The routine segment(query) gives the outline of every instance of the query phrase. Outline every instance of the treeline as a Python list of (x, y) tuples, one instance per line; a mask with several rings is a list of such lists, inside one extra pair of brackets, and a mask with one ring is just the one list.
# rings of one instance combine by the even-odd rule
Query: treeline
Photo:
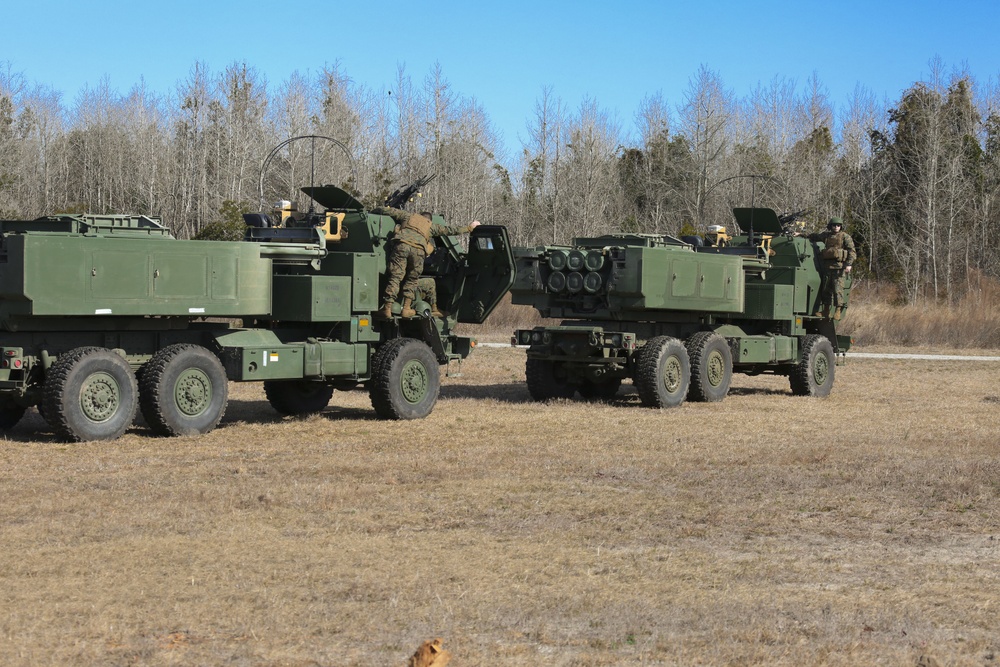
[[(481, 104), (452, 90), (439, 66), (416, 84), (401, 68), (390, 90), (360, 86), (335, 65), (309, 78), (296, 74), (274, 87), (249, 65), (239, 62), (216, 74), (197, 63), (173, 91), (162, 95), (139, 85), (123, 96), (106, 84), (82, 91), (69, 106), (56, 91), (33, 85), (9, 67), (0, 70), (0, 218), (23, 218), (58, 212), (132, 212), (162, 216), (180, 237), (194, 236), (212, 224), (238, 224), (239, 214), (283, 198), (308, 204), (296, 189), (311, 182), (340, 184), (371, 205), (401, 184), (429, 174), (438, 175), (425, 192), (425, 205), (459, 223), (474, 219), (507, 226), (518, 246), (567, 241), (572, 237), (620, 231), (677, 234), (703, 231), (708, 224), (731, 224), (730, 207), (754, 204), (783, 211), (806, 210), (817, 228), (831, 215), (842, 215), (860, 247), (859, 274), (879, 284), (893, 284), (906, 301), (957, 300), (1000, 273), (1000, 94), (961, 71), (946, 76), (936, 61), (927, 80), (912, 84), (897, 101), (881, 101), (861, 87), (838, 113), (816, 76), (801, 89), (794, 82), (778, 78), (738, 98), (710, 68), (699, 69), (678, 101), (670, 103), (657, 92), (642, 102), (628, 131), (594, 99), (570, 109), (549, 87), (541, 90), (519, 146), (509, 154)], [(260, 165), (274, 146), (295, 135), (320, 135), (336, 140), (311, 142), (295, 142), (277, 155), (263, 178), (263, 204), (260, 193)]]

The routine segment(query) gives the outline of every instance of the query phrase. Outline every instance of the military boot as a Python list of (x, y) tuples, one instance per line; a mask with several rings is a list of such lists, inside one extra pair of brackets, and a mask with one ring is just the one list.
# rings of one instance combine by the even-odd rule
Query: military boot
[(440, 310), (436, 304), (431, 305), (431, 315), (436, 318), (444, 319), (448, 316), (448, 312)]
[(391, 319), (393, 315), (392, 312), (392, 301), (385, 301), (383, 305), (380, 310), (376, 312), (374, 316), (376, 319), (385, 320)]
[(834, 309), (833, 319), (836, 321), (840, 321), (842, 316), (842, 312), (843, 308), (839, 307), (838, 307)]
[(406, 318), (416, 317), (416, 311), (412, 307), (412, 303), (413, 299), (410, 297), (405, 297), (402, 304), (401, 317)]

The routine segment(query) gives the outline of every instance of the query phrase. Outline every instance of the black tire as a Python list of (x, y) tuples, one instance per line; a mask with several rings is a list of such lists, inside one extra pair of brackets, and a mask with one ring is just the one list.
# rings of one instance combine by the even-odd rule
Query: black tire
[(825, 397), (829, 395), (833, 387), (835, 374), (835, 356), (832, 344), (825, 336), (814, 334), (804, 336), (801, 346), (801, 358), (791, 371), (789, 377), (792, 394), (800, 396)]
[(160, 349), (144, 367), (140, 387), (140, 404), (142, 415), (154, 432), (166, 436), (194, 435), (208, 433), (218, 425), (226, 410), (228, 398), (228, 380), (221, 362), (214, 354), (202, 346), (191, 344), (176, 344)]
[(26, 412), (26, 408), (18, 404), (10, 396), (0, 396), (0, 430), (4, 431), (14, 428)]
[(622, 382), (620, 378), (614, 378), (596, 383), (585, 379), (576, 389), (583, 399), (590, 401), (609, 401), (614, 399), (618, 392)]
[(264, 389), (266, 397), (273, 408), (282, 415), (294, 416), (318, 413), (327, 407), (334, 393), (334, 387), (321, 382), (302, 380), (278, 381), (264, 381)]
[(136, 415), (138, 390), (134, 373), (126, 360), (109, 349), (94, 347), (84, 347), (72, 350), (59, 356), (49, 369), (43, 391), (43, 414), (57, 436), (73, 442), (118, 439), (131, 425)]
[(682, 342), (677, 339), (666, 336), (660, 336), (649, 340), (638, 352), (636, 371), (634, 383), (643, 404), (649, 407), (662, 408), (676, 407), (682, 404), (688, 392), (691, 374), (688, 353)]
[(369, 393), (373, 408), (380, 417), (387, 419), (420, 419), (430, 414), (438, 398), (440, 389), (440, 371), (435, 355), (425, 343), (412, 338), (397, 338), (387, 342), (376, 351), (372, 363), (372, 374), (369, 386)]
[(733, 375), (732, 354), (726, 339), (713, 332), (698, 332), (688, 338), (685, 345), (689, 356), (691, 371), (691, 380), (687, 398), (692, 401), (703, 402), (717, 402), (723, 400), (729, 390)]
[(526, 362), (525, 374), (527, 387), (533, 400), (540, 402), (561, 398), (566, 399), (571, 398), (577, 389), (558, 375), (559, 369), (553, 361), (529, 357)]

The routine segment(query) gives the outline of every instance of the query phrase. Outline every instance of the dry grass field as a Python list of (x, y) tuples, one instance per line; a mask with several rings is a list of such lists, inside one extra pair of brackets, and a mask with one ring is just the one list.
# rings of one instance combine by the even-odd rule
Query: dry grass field
[(464, 377), (445, 379), (440, 402), (429, 419), (405, 423), (376, 421), (364, 392), (338, 393), (325, 413), (307, 419), (278, 419), (256, 385), (231, 385), (232, 402), (220, 429), (205, 437), (161, 439), (138, 426), (117, 443), (56, 443), (33, 411), (0, 447), (0, 665), (402, 665), (422, 640), (441, 636), (456, 665), (819, 665), (991, 665), (1000, 662), (1000, 389), (997, 362), (854, 361), (838, 368), (833, 396), (824, 400), (792, 397), (784, 378), (737, 376), (731, 395), (722, 404), (687, 404), (669, 412), (644, 409), (628, 384), (611, 406), (579, 402), (531, 403), (523, 382), (523, 350), (480, 349), (464, 364)]

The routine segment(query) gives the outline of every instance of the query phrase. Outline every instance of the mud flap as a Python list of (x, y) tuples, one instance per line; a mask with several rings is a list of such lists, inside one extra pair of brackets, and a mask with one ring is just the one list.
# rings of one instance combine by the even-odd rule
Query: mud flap
[(837, 358), (837, 365), (843, 365), (846, 361), (846, 354), (851, 346), (853, 340), (850, 336), (837, 334), (834, 320), (826, 319), (816, 320), (813, 328), (815, 332), (824, 336), (831, 342), (834, 352)]
[(423, 340), (428, 344), (435, 355), (439, 364), (447, 364), (449, 360), (448, 356), (433, 317), (426, 317), (420, 316), (420, 330)]

